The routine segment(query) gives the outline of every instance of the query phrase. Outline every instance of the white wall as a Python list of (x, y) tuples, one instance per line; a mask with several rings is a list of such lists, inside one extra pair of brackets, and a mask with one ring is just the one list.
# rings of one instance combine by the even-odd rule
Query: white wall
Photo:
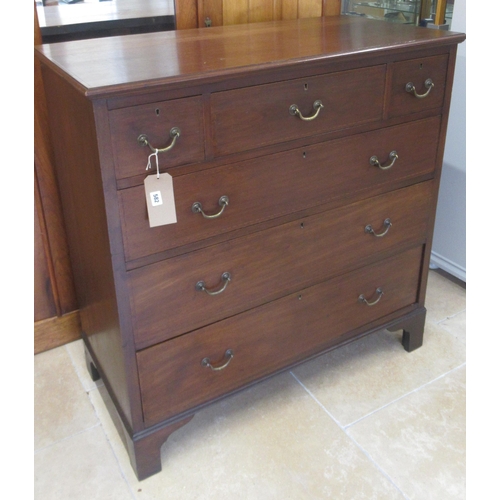
[[(466, 282), (466, 41), (458, 45), (455, 74), (442, 172), (431, 257), (431, 265), (437, 266), (462, 280)], [(454, 9), (450, 30), (466, 33), (465, 9), (466, 0), (455, 0)]]

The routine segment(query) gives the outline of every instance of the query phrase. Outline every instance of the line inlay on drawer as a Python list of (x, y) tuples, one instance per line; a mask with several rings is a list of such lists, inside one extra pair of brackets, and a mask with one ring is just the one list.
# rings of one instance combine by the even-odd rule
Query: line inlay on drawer
[[(189, 253), (147, 266), (129, 272), (132, 308), (134, 312), (134, 333), (137, 348), (141, 348), (178, 335), (260, 304), (327, 278), (368, 261), (374, 260), (391, 249), (424, 241), (429, 217), (428, 204), (433, 191), (433, 181), (423, 183), (320, 214)], [(209, 289), (220, 289), (223, 285), (222, 273), (230, 273), (230, 280), (223, 293), (210, 297), (195, 286), (202, 280)], [(372, 225), (377, 233), (384, 230), (384, 220), (391, 219), (391, 228), (384, 237), (378, 238), (366, 232), (367, 225)]]
[(395, 63), (392, 74), (391, 89), (389, 104), (389, 117), (393, 117), (442, 106), (443, 102), (446, 83), (446, 75), (448, 64), (448, 54), (409, 60)]
[[(344, 333), (411, 304), (416, 301), (416, 289), (420, 273), (422, 248), (418, 247), (350, 274), (317, 285), (244, 313), (142, 351), (137, 354), (146, 425), (152, 425), (192, 406), (200, 404), (267, 374), (288, 364), (307, 354), (312, 354)], [(359, 295), (379, 288), (383, 289), (383, 296), (375, 306), (369, 307), (359, 301)], [(226, 365), (223, 370), (214, 371), (201, 362), (207, 358), (215, 364)], [(224, 355), (229, 349), (233, 355)]]
[[(216, 93), (211, 96), (211, 104), (215, 143), (215, 155), (222, 155), (327, 132), (366, 122), (378, 120), (382, 118), (386, 65), (372, 67), (299, 79), (291, 81)], [(291, 113), (290, 108), (293, 104), (307, 117), (317, 115), (313, 121), (304, 121), (295, 113)], [(322, 109), (318, 110), (314, 105), (316, 101), (321, 101)]]
[[(126, 257), (128, 261), (174, 248), (328, 202), (345, 194), (385, 185), (389, 188), (402, 180), (434, 172), (437, 147), (437, 134), (441, 120), (437, 115), (431, 118), (324, 143), (191, 174), (175, 176), (173, 181), (178, 223), (149, 228), (143, 185), (119, 191)], [(193, 212), (193, 203), (199, 203), (210, 216), (221, 214), (208, 221), (198, 212)], [(398, 156), (391, 168), (387, 169), (388, 158), (394, 150)], [(375, 156), (381, 161), (382, 169), (378, 168), (371, 160)], [(227, 196), (228, 206), (221, 205), (220, 199)]]
[[(176, 130), (180, 133), (173, 148), (166, 152), (157, 155), (162, 169), (175, 166), (204, 160), (204, 134), (202, 106), (202, 97), (191, 97), (119, 109), (110, 112), (110, 123), (115, 161), (115, 172), (118, 179), (135, 176), (144, 173), (148, 162), (148, 157), (154, 149), (163, 149), (172, 143), (172, 130)], [(145, 136), (151, 148), (138, 138)]]

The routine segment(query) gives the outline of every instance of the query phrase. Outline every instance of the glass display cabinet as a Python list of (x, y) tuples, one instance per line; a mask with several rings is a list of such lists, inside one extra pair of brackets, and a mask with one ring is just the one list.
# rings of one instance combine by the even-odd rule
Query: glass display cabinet
[(454, 0), (381, 0), (377, 1), (361, 0), (343, 0), (342, 7), (342, 14), (347, 15), (360, 16), (392, 22), (419, 25), (430, 27), (438, 26), (442, 29), (446, 29), (450, 24), (453, 13)]
[(421, 2), (420, 0), (387, 0), (377, 1), (355, 0), (344, 0), (343, 5), (343, 13), (347, 15), (354, 15), (393, 22), (417, 25), (419, 23)]
[(452, 19), (455, 0), (421, 0), (420, 17), (420, 25), (434, 28), (439, 27), (439, 29), (448, 29)]

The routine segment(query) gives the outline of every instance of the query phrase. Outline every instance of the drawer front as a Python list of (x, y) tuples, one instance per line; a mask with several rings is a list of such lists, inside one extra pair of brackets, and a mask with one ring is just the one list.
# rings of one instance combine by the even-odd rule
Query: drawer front
[[(332, 131), (363, 123), (381, 119), (382, 115), (386, 65), (372, 67), (289, 81), (215, 93), (211, 97), (211, 105), (216, 155), (228, 154)], [(290, 107), (294, 104), (306, 119), (312, 117), (319, 110), (314, 108), (314, 103), (319, 99), (324, 107), (320, 109), (316, 118), (310, 121), (304, 121), (296, 114), (290, 114)]]
[[(174, 177), (174, 190), (178, 223), (150, 228), (148, 218), (143, 185), (119, 192), (126, 259), (131, 260), (160, 252), (327, 202), (346, 193), (391, 183), (432, 172), (435, 166), (440, 116), (346, 138), (191, 174)], [(200, 202), (207, 216), (221, 212), (219, 201), (222, 196), (227, 196), (229, 203), (220, 216), (214, 219), (207, 219), (192, 210), (193, 203)], [(388, 168), (393, 160), (390, 155), (394, 150), (398, 156), (392, 167)], [(380, 164), (369, 162), (375, 155)]]
[[(443, 105), (448, 61), (448, 55), (435, 56), (409, 60), (393, 64), (393, 68), (388, 112), (389, 118), (440, 107)], [(434, 86), (426, 85), (426, 80), (431, 80)]]
[[(144, 134), (147, 138), (147, 142), (152, 148), (165, 149), (172, 145), (174, 134), (170, 131), (177, 129), (181, 131), (172, 148), (158, 154), (159, 165), (161, 169), (204, 160), (204, 135), (202, 97), (192, 97), (137, 106), (110, 111), (110, 124), (115, 162), (115, 174), (118, 179), (144, 174), (148, 163), (148, 157), (153, 152), (148, 145), (143, 145), (137, 139)], [(152, 171), (156, 171), (156, 164), (153, 157)]]
[[(215, 398), (317, 352), (333, 343), (335, 339), (351, 330), (360, 327), (416, 302), (421, 261), (422, 249), (418, 247), (363, 269), (300, 291), (265, 305), (139, 352), (137, 357), (145, 423), (149, 426)], [(368, 302), (379, 302), (370, 307), (360, 300), (362, 294)], [(227, 364), (224, 369), (214, 370), (207, 365), (207, 360), (215, 369)], [(233, 358), (225, 352), (232, 350)]]
[[(378, 253), (405, 245), (421, 243), (425, 240), (433, 188), (433, 182), (429, 181), (321, 214), (305, 218), (257, 233), (252, 234), (131, 271), (129, 275), (136, 347), (143, 348), (261, 304), (331, 277), (348, 269), (353, 269), (376, 259)], [(224, 289), (220, 294), (210, 295), (195, 285), (200, 281), (204, 281), (206, 290), (214, 292)], [(377, 235), (386, 232), (385, 236), (378, 237), (364, 230), (369, 224)], [(223, 278), (223, 273), (230, 273), (230, 282)], [(388, 228), (383, 222), (389, 218), (392, 225)]]

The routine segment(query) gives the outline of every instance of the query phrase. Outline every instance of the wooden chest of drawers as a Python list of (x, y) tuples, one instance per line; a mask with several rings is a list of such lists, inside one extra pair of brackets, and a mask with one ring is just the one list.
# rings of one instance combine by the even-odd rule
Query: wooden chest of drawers
[[(457, 45), (465, 35), (347, 17), (338, 17), (172, 32), (45, 45), (36, 49), (42, 64), (57, 165), (89, 368), (103, 379), (118, 412), (132, 463), (140, 480), (161, 469), (159, 448), (172, 432), (189, 421), (198, 408), (286, 368), (380, 328), (403, 329), (403, 345), (409, 352), (422, 344), (425, 313), (424, 302), (431, 241)], [(176, 222), (150, 228), (144, 184), (145, 176), (156, 175), (156, 156), (159, 173), (172, 175)], [(153, 160), (153, 171), (145, 171), (149, 160)]]

